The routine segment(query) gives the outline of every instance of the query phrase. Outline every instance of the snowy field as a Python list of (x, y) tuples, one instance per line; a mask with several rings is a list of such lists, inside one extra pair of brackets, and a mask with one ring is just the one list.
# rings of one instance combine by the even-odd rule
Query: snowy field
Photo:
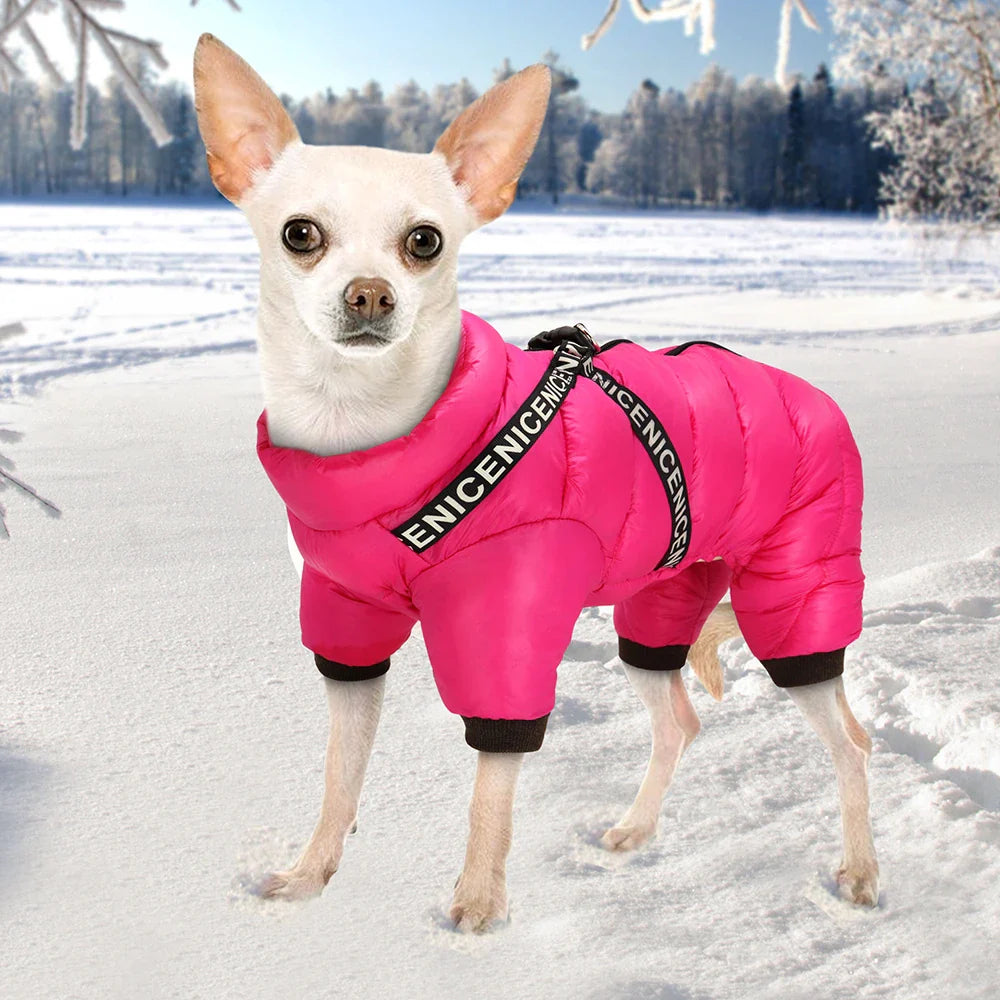
[(357, 832), (324, 896), (308, 905), (264, 903), (251, 892), (256, 878), (293, 860), (318, 813), (326, 726), (321, 684), (297, 636), (295, 579), (285, 551), (282, 508), (254, 458), (254, 421), (261, 405), (253, 347), (256, 249), (241, 215), (224, 209), (0, 205), (0, 326), (20, 320), (26, 332), (0, 340), (0, 426), (25, 435), (0, 447), (29, 481), (65, 510), (60, 521), (4, 491), (12, 540), (0, 543), (4, 603), (0, 657), (0, 998), (401, 998), (537, 1000), (706, 1000), (718, 998), (993, 998), (1000, 994), (1000, 275), (992, 247), (933, 248), (871, 221), (710, 215), (515, 213), (468, 239), (461, 268), (462, 302), (520, 344), (539, 329), (584, 320), (599, 341), (625, 336), (652, 346), (709, 338), (809, 378), (836, 397), (852, 421), (865, 463), (866, 633), (848, 652), (846, 687), (857, 714), (876, 739), (870, 774), (883, 889), (877, 910), (859, 913), (833, 897), (831, 873), (839, 858), (839, 818), (832, 770), (818, 741), (739, 641), (723, 647), (728, 693), (720, 705), (689, 681), (704, 726), (667, 797), (657, 841), (630, 857), (603, 853), (597, 839), (631, 800), (648, 756), (646, 714), (616, 668), (609, 608), (585, 611), (560, 672), (559, 699), (543, 750), (527, 761), (519, 788), (509, 872), (511, 923), (483, 939), (457, 936), (444, 916), (461, 862), (475, 756), (438, 700), (418, 630), (394, 661)]

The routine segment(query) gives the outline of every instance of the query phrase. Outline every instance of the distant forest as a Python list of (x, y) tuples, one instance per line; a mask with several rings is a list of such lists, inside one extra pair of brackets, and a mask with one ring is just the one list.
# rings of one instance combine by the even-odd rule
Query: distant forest
[[(549, 54), (554, 80), (553, 95), (539, 144), (523, 175), (520, 192), (558, 198), (566, 192), (613, 196), (643, 207), (679, 205), (769, 209), (874, 212), (879, 206), (880, 175), (893, 163), (890, 154), (871, 145), (866, 115), (895, 107), (905, 92), (902, 84), (885, 76), (868, 87), (836, 87), (823, 65), (810, 80), (800, 80), (787, 92), (757, 77), (739, 83), (715, 65), (685, 91), (659, 88), (652, 80), (642, 81), (619, 114), (604, 114), (589, 108), (571, 72)], [(19, 80), (0, 99), (0, 197), (88, 194), (124, 195), (202, 195), (212, 192), (189, 91), (175, 83), (158, 85), (142, 74), (175, 139), (158, 149), (116, 79), (109, 82), (106, 93), (90, 88), (88, 106), (88, 141), (80, 152), (70, 148), (71, 93)], [(426, 92), (411, 80), (386, 97), (376, 81), (338, 95), (330, 90), (301, 100), (281, 95), (305, 142), (323, 144), (362, 144), (426, 153), (453, 117), (478, 95), (465, 79)], [(514, 72), (507, 62), (494, 73), (498, 81)]]

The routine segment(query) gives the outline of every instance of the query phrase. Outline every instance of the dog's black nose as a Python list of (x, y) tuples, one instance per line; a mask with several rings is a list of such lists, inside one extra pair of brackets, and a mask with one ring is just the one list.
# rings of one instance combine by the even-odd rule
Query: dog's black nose
[(395, 305), (395, 293), (390, 283), (380, 277), (359, 277), (352, 280), (344, 289), (344, 300), (349, 309), (359, 314), (369, 321), (381, 319), (392, 311)]

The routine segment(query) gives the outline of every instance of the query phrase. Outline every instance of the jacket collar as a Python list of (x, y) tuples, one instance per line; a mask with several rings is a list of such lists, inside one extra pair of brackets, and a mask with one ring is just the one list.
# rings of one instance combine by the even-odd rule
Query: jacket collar
[(484, 432), (499, 409), (507, 373), (506, 343), (487, 322), (464, 310), (461, 315), (461, 340), (455, 366), (446, 389), (411, 433), (365, 450), (324, 457), (306, 451), (272, 445), (268, 435), (266, 409), (258, 420), (257, 452), (269, 478), (293, 516), (319, 531), (351, 528), (413, 503), (456, 467)]

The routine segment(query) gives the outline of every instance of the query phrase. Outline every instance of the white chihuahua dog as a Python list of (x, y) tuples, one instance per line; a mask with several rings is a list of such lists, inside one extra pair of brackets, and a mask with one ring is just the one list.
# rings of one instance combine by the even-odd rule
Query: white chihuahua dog
[[(448, 385), (460, 345), (461, 323), (457, 292), (457, 251), (464, 236), (507, 210), (546, 113), (550, 84), (546, 67), (533, 65), (489, 90), (454, 120), (429, 155), (359, 147), (305, 146), (280, 101), (242, 59), (211, 35), (203, 35), (194, 56), (196, 107), (212, 179), (221, 193), (246, 213), (260, 246), (259, 352), (270, 440), (279, 446), (330, 456), (367, 449), (410, 433)], [(385, 677), (349, 682), (325, 680), (331, 721), (319, 824), (293, 868), (271, 875), (261, 888), (268, 898), (301, 899), (319, 894), (340, 864), (346, 838), (355, 825), (359, 797), (382, 705)], [(460, 930), (480, 932), (507, 917), (505, 865), (511, 838), (515, 786), (523, 754), (480, 752), (471, 806), (467, 852), (449, 915)], [(835, 764), (842, 807), (845, 858), (839, 877), (849, 899), (874, 906), (878, 895), (878, 872), (870, 829), (866, 770), (871, 741), (848, 709), (840, 678), (788, 691), (826, 744)], [(677, 670), (653, 671), (626, 667), (626, 673), (652, 718), (652, 754), (635, 802), (603, 840), (610, 850), (633, 849), (653, 836), (664, 792), (700, 724)], [(722, 691), (715, 646), (737, 632), (731, 613), (718, 612), (710, 620), (689, 661), (714, 694)]]

